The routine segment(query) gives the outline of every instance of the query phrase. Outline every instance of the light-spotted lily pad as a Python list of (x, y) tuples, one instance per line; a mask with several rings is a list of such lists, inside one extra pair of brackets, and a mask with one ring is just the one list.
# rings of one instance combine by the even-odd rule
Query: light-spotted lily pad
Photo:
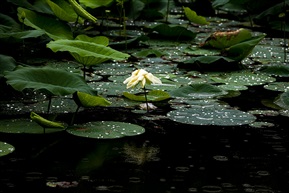
[(248, 88), (248, 87), (244, 85), (232, 84), (221, 84), (223, 85), (219, 85), (218, 87), (224, 90), (232, 91), (247, 90)]
[(261, 72), (271, 75), (282, 77), (289, 77), (289, 66), (285, 65), (273, 65), (269, 66), (266, 66), (261, 68), (260, 71)]
[[(0, 132), (6, 133), (17, 134), (42, 134), (44, 133), (44, 129), (40, 125), (33, 121), (29, 119), (25, 119), (23, 118), (21, 119), (6, 119), (0, 120)], [(53, 133), (62, 131), (65, 129), (59, 128), (45, 128), (45, 133)]]
[(15, 150), (14, 146), (8, 143), (0, 141), (0, 157), (7, 155), (11, 153)]
[(237, 72), (229, 73), (219, 76), (212, 76), (211, 79), (216, 82), (221, 83), (231, 84), (238, 85), (252, 86), (257, 85), (262, 85), (269, 82), (274, 82), (276, 79), (270, 76), (263, 74), (257, 74), (252, 72), (246, 71), (242, 71), (244, 72)]
[(276, 98), (277, 99), (273, 102), (282, 108), (287, 109), (285, 110), (289, 110), (289, 92), (285, 92), (281, 94)]
[(249, 124), (253, 122), (257, 118), (251, 114), (238, 110), (234, 109), (222, 108), (218, 106), (211, 106), (207, 107), (182, 108), (175, 110), (171, 111), (167, 114), (168, 118), (174, 121), (187, 124), (198, 125), (208, 125), (229, 126), (235, 126)]
[(267, 85), (264, 85), (264, 88), (269, 90), (276, 91), (286, 92), (289, 91), (289, 82), (274, 82)]
[(216, 97), (221, 96), (227, 94), (227, 92), (221, 89), (216, 86), (209, 84), (203, 83), (199, 83), (201, 84), (193, 84), (186, 86), (181, 87), (170, 92), (170, 95), (174, 98), (180, 98), (199, 99), (207, 99)]
[(138, 125), (133, 124), (124, 122), (104, 121), (100, 121), (98, 122), (91, 122), (80, 125), (73, 126), (67, 129), (67, 132), (73, 135), (75, 135), (81, 137), (100, 139), (109, 139), (120, 138), (128, 136), (132, 136), (139, 135), (145, 132), (144, 128)]
[(273, 127), (276, 125), (274, 123), (266, 122), (256, 122), (258, 121), (254, 122), (250, 124), (249, 125), (254, 128), (264, 128)]
[(177, 25), (160, 24), (156, 24), (158, 25), (151, 26), (151, 30), (158, 33), (159, 37), (166, 39), (171, 39), (171, 40), (175, 38), (176, 39), (189, 39), (191, 40), (195, 38), (197, 34), (192, 31), (187, 29), (187, 28)]

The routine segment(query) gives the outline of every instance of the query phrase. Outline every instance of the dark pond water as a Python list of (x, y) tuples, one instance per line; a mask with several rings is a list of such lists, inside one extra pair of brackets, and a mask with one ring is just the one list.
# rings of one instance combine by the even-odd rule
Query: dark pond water
[[(0, 192), (6, 193), (11, 192), (112, 192), (145, 193), (202, 192), (233, 192), (284, 193), (288, 191), (289, 183), (289, 174), (288, 133), (286, 119), (281, 117), (271, 118), (277, 126), (259, 129), (246, 126), (227, 127), (213, 126), (195, 126), (176, 123), (168, 120), (152, 121), (139, 120), (135, 117), (129, 117), (127, 121), (136, 121), (148, 131), (140, 136), (109, 140), (98, 140), (75, 137), (64, 132), (44, 135), (31, 135), (9, 136), (9, 134), (1, 134), (0, 139), (13, 144), (16, 150), (12, 153), (0, 159)], [(98, 119), (111, 119), (111, 114), (102, 113)], [(116, 117), (123, 117), (127, 112), (112, 115)]]
[[(70, 135), (64, 131), (50, 134), (14, 134), (0, 133), (0, 140), (12, 144), (15, 148), (14, 152), (0, 158), (0, 193), (17, 193), (26, 192), (49, 193), (61, 192), (76, 193), (112, 193), (116, 192), (125, 193), (206, 193), (287, 193), (289, 186), (289, 145), (288, 116), (258, 116), (258, 120), (275, 124), (271, 126), (259, 128), (245, 125), (241, 126), (210, 126), (188, 125), (175, 122), (168, 119), (142, 119), (140, 115), (135, 114), (126, 109), (121, 108), (112, 110), (108, 108), (104, 111), (80, 112), (79, 122), (102, 120), (123, 121), (137, 124), (143, 126), (146, 131), (143, 135), (118, 139), (100, 140), (83, 138)], [(243, 91), (241, 97), (226, 101), (232, 106), (245, 111), (255, 109), (268, 109), (260, 105), (260, 100), (269, 97), (266, 93), (259, 93), (255, 90)], [(283, 55), (279, 40), (275, 41), (268, 39), (267, 43), (277, 44), (278, 51), (266, 54), (267, 47), (260, 49), (262, 52), (254, 52), (257, 58), (265, 59), (276, 58), (272, 63), (281, 60), (279, 55)], [(153, 43), (149, 46), (171, 53), (172, 58), (191, 57), (185, 54), (178, 56), (179, 47), (168, 48), (158, 42)], [(225, 28), (222, 23), (217, 23), (211, 27), (197, 30), (207, 32), (216, 27)], [(19, 103), (15, 103), (11, 115), (19, 113), (17, 107)], [(10, 116), (0, 109), (0, 119)], [(144, 65), (155, 63), (148, 58), (143, 60)], [(111, 75), (111, 69), (106, 69), (101, 75)], [(4, 96), (5, 100), (1, 101), (1, 105), (7, 107), (4, 101), (11, 96)], [(131, 73), (132, 68), (126, 69), (125, 75)], [(155, 114), (165, 115), (168, 109)], [(74, 112), (76, 106), (73, 106), (68, 112)], [(164, 62), (166, 58), (162, 58), (159, 62)], [(30, 111), (26, 109), (26, 118)], [(238, 25), (232, 21), (230, 25)], [(171, 58), (167, 56), (168, 64)], [(167, 73), (165, 68), (161, 73)], [(172, 42), (169, 46), (176, 46)], [(125, 80), (121, 76), (121, 83)], [(137, 66), (142, 66), (140, 62)], [(275, 92), (273, 97), (277, 97)], [(19, 106), (20, 111), (23, 106)]]

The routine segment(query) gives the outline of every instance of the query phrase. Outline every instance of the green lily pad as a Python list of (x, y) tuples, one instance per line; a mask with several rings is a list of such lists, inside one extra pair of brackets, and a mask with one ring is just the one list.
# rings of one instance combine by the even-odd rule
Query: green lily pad
[(258, 71), (271, 75), (273, 75), (281, 77), (289, 77), (289, 66), (285, 65), (272, 65), (270, 66), (263, 67)]
[(159, 36), (157, 37), (161, 37), (165, 39), (171, 38), (170, 39), (174, 38), (179, 39), (189, 39), (191, 40), (195, 38), (197, 34), (192, 31), (187, 29), (187, 28), (177, 25), (159, 24), (158, 24), (151, 27), (151, 30), (157, 32)]
[(177, 89), (170, 91), (170, 95), (173, 97), (180, 98), (201, 99), (207, 99), (216, 97), (221, 96), (227, 94), (227, 92), (217, 87), (210, 84), (202, 83), (198, 84), (193, 84), (186, 86), (181, 87)]
[(256, 118), (252, 115), (248, 113), (234, 109), (221, 108), (218, 106), (210, 106), (206, 108), (202, 107), (186, 108), (181, 108), (176, 110), (170, 111), (167, 115), (168, 118), (174, 121), (187, 124), (198, 125), (207, 125), (230, 126), (234, 126), (248, 124), (253, 122)]
[(224, 90), (236, 91), (243, 90), (247, 90), (248, 88), (247, 86), (236, 84), (221, 84), (223, 85), (219, 85), (218, 87)]
[(285, 92), (289, 91), (289, 82), (274, 82), (267, 85), (264, 85), (264, 88), (268, 90), (276, 91)]
[(251, 123), (250, 126), (254, 128), (266, 128), (273, 127), (276, 125), (274, 123), (266, 122), (256, 122), (258, 121)]
[(275, 99), (274, 103), (283, 108), (289, 110), (289, 91), (287, 92), (285, 92), (281, 94)]
[(250, 31), (242, 28), (235, 31), (219, 32), (215, 32), (205, 41), (204, 46), (208, 46), (214, 48), (220, 49), (224, 49), (232, 46), (244, 41), (248, 40), (252, 38), (252, 35)]
[(15, 150), (14, 146), (11, 145), (11, 144), (4, 142), (0, 141), (0, 157), (7, 155), (11, 153)]
[(150, 49), (145, 49), (143, 50), (142, 50), (133, 54), (133, 56), (138, 57), (144, 57), (153, 56), (151, 55), (158, 57), (160, 57), (167, 54), (158, 50)]
[(269, 82), (274, 82), (276, 79), (270, 76), (263, 74), (256, 74), (252, 72), (247, 71), (243, 71), (241, 72), (237, 72), (227, 73), (223, 75), (219, 76), (212, 76), (211, 79), (216, 82), (220, 83), (224, 83), (238, 85), (252, 86), (255, 85), (262, 85)]
[[(44, 133), (44, 129), (40, 125), (33, 121), (29, 119), (25, 119), (24, 118), (20, 119), (6, 119), (0, 120), (0, 132), (14, 134), (42, 134)], [(65, 129), (57, 128), (58, 129), (52, 128), (45, 128), (45, 133), (51, 133), (60, 132), (64, 130)]]
[(91, 122), (80, 125), (73, 126), (67, 129), (67, 132), (73, 135), (75, 135), (81, 137), (100, 139), (109, 139), (120, 138), (128, 136), (132, 136), (139, 135), (145, 132), (145, 129), (141, 126), (129, 123), (122, 122), (106, 121), (100, 121), (98, 122)]

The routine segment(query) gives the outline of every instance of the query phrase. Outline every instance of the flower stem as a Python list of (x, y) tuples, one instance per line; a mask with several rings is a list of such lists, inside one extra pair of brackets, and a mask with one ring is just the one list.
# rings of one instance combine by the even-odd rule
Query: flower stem
[(147, 96), (146, 88), (144, 86), (143, 90), (144, 88), (144, 92), (146, 104), (147, 114), (149, 111), (149, 107), (148, 103)]

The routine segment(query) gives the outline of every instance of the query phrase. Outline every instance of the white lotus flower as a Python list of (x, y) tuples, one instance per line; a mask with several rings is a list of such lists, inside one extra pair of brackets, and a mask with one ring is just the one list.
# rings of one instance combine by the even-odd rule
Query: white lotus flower
[(146, 84), (162, 84), (161, 80), (160, 79), (156, 77), (152, 74), (142, 69), (138, 69), (131, 73), (133, 74), (122, 83), (127, 84), (127, 88), (132, 88), (136, 86), (137, 84), (141, 83), (141, 87), (144, 88)]

